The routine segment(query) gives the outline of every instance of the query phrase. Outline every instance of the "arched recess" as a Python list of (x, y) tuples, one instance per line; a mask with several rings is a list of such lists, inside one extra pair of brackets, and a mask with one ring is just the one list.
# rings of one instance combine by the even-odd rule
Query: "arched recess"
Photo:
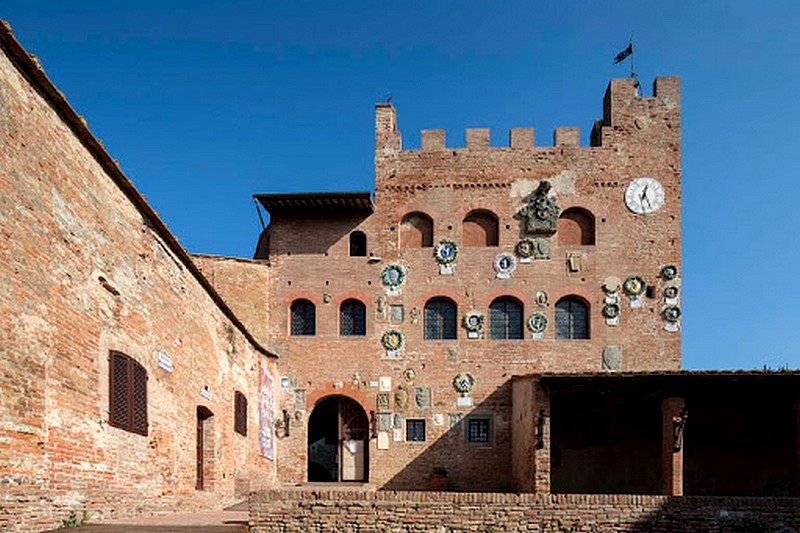
[(595, 219), (591, 212), (585, 209), (578, 207), (574, 207), (566, 210), (560, 215), (558, 223), (558, 244), (567, 246), (582, 245), (595, 245)]
[(214, 415), (212, 411), (205, 406), (198, 405), (196, 409), (197, 414), (196, 445), (196, 490), (202, 491), (207, 490), (213, 490), (215, 479), (215, 466), (214, 462), (215, 452), (215, 446)]
[(477, 210), (469, 213), (464, 219), (462, 223), (462, 242), (465, 247), (490, 247), (498, 246), (499, 242), (499, 224), (497, 216), (492, 212), (484, 210)]
[(420, 212), (412, 212), (403, 217), (400, 227), (400, 244), (401, 248), (418, 248), (433, 247), (433, 221), (427, 214)]
[(339, 395), (325, 397), (315, 405), (308, 419), (308, 480), (312, 482), (338, 482), (353, 481), (364, 482), (368, 481), (368, 455), (369, 421), (366, 413), (361, 405), (351, 398)]

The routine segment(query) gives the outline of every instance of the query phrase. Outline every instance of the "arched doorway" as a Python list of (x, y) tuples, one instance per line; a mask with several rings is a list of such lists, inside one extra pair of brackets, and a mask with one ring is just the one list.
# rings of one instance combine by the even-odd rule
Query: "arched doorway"
[(342, 396), (331, 396), (320, 401), (314, 408), (309, 418), (308, 427), (308, 480), (318, 482), (367, 481), (368, 477), (367, 467), (368, 419), (364, 410), (355, 400)]

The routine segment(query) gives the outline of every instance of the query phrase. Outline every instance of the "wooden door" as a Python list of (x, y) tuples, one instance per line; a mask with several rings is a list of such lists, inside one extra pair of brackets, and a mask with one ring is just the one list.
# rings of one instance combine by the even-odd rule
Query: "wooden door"
[(368, 430), (368, 422), (364, 410), (354, 401), (347, 398), (342, 398), (339, 405), (339, 449), (340, 481), (366, 481), (366, 448), (365, 444)]
[(196, 451), (196, 490), (204, 490), (204, 479), (203, 475), (204, 469), (204, 442), (203, 438), (204, 428), (204, 421), (200, 412), (198, 410), (197, 419), (197, 436), (196, 440), (197, 444)]

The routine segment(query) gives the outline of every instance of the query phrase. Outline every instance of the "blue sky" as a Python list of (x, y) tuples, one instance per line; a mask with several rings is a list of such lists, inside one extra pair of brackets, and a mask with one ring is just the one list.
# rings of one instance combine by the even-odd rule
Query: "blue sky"
[(637, 71), (648, 95), (655, 75), (682, 76), (683, 132), (683, 357), (685, 368), (759, 368), (763, 366), (800, 368), (798, 289), (798, 217), (800, 100), (795, 93), (800, 82), (800, 1), (705, 1), (701, 2), (589, 1), (346, 1), (62, 0), (2, 0), (0, 17), (10, 22), (22, 44), (41, 60), (48, 74), (189, 251), (251, 257), (260, 228), (251, 195), (257, 192), (368, 190), (373, 186), (373, 104), (392, 94), (405, 147), (418, 147), (420, 129), (447, 129), (449, 146), (463, 146), (465, 127), (492, 127), (492, 144), (504, 145), (509, 127), (536, 127), (538, 144), (549, 143), (555, 126), (581, 126), (584, 144), (593, 121), (602, 114), (602, 97), (609, 78), (627, 76), (627, 65), (614, 66), (612, 60), (634, 34)]

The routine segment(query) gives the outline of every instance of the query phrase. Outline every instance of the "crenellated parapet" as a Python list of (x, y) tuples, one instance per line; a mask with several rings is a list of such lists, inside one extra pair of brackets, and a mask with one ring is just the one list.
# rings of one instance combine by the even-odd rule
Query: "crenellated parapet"
[[(603, 102), (603, 117), (594, 123), (590, 137), (590, 147), (601, 147), (624, 141), (637, 141), (630, 135), (645, 131), (656, 122), (664, 122), (669, 130), (679, 133), (680, 95), (679, 77), (660, 77), (655, 80), (652, 98), (640, 96), (632, 78), (613, 79), (609, 84)], [(503, 147), (490, 147), (490, 130), (486, 128), (468, 128), (465, 132), (465, 144), (463, 148), (446, 146), (446, 130), (421, 130), (419, 150), (404, 150), (400, 133), (397, 128), (396, 110), (390, 103), (376, 104), (376, 158), (400, 152), (433, 152), (451, 150), (483, 151), (488, 150), (525, 150), (537, 148), (566, 147), (580, 147), (580, 129), (576, 127), (557, 127), (553, 132), (552, 145), (535, 145), (535, 128), (512, 128), (509, 132), (508, 145)]]

